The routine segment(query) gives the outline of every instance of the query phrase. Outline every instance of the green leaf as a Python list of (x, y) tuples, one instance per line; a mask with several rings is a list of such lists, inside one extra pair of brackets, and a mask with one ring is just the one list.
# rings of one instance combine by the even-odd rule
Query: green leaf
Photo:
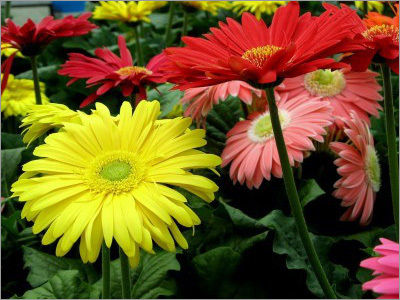
[(260, 227), (260, 225), (257, 220), (250, 217), (245, 214), (240, 210), (231, 206), (226, 203), (220, 197), (219, 202), (222, 204), (229, 216), (235, 226), (246, 228), (251, 228)]
[(24, 267), (30, 269), (27, 280), (33, 287), (38, 287), (52, 278), (59, 270), (77, 270), (79, 273), (86, 282), (93, 283), (98, 279), (98, 276), (91, 264), (84, 264), (80, 259), (74, 259), (58, 257), (44, 253), (29, 247), (23, 247), (23, 256), (25, 264)]
[(156, 100), (160, 101), (161, 109), (161, 113), (160, 118), (162, 118), (169, 114), (172, 110), (173, 110), (174, 106), (178, 104), (180, 99), (182, 98), (183, 94), (181, 91), (177, 90), (171, 90), (171, 88), (175, 85), (168, 83), (157, 86), (157, 89), (153, 89), (148, 92), (147, 96), (147, 100), (151, 101)]
[(302, 183), (299, 189), (299, 195), (301, 202), (302, 206), (304, 207), (309, 203), (325, 193), (314, 179), (309, 179)]
[(25, 145), (22, 140), (22, 136), (19, 134), (14, 134), (2, 132), (1, 135), (1, 148), (4, 149), (11, 149), (18, 148), (26, 146)]
[(27, 148), (21, 146), (20, 148), (8, 149), (1, 149), (1, 182), (2, 186), (1, 187), (1, 191), (2, 195), (9, 195), (9, 190), (12, 184), (17, 176), (17, 171), (19, 164), (21, 161), (21, 156), (22, 152)]
[(79, 298), (84, 299), (98, 299), (100, 295), (100, 290), (83, 281), (82, 277), (78, 270), (60, 270), (47, 282), (41, 286), (36, 288), (32, 290), (27, 291), (23, 296), (24, 299), (75, 299)]
[[(57, 70), (59, 69), (59, 65), (50, 65), (48, 66), (43, 66), (38, 68), (38, 72), (39, 78), (41, 81), (46, 81), (50, 80), (55, 76), (57, 76)], [(24, 72), (17, 75), (16, 78), (21, 79), (31, 79), (33, 78), (32, 71), (30, 70), (25, 72)]]

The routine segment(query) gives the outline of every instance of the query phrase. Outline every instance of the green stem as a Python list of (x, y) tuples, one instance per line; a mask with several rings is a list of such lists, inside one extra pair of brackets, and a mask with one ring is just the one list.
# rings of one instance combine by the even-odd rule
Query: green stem
[(396, 133), (394, 113), (393, 96), (392, 92), (391, 79), (391, 73), (389, 68), (386, 63), (381, 63), (381, 70), (383, 78), (384, 92), (384, 100), (385, 122), (386, 136), (387, 140), (388, 156), (389, 170), (391, 189), (393, 209), (394, 218), (395, 222), (396, 234), (398, 240), (399, 216), (399, 179), (398, 158), (396, 140)]
[(122, 285), (122, 293), (123, 299), (127, 299), (130, 298), (130, 268), (128, 258), (121, 248), (119, 248), (119, 252), (121, 268), (122, 280), (121, 279)]
[(297, 191), (291, 167), (289, 161), (278, 113), (278, 109), (275, 101), (274, 92), (272, 87), (268, 87), (266, 90), (272, 126), (282, 168), (284, 181), (286, 190), (293, 216), (294, 216), (300, 237), (308, 257), (310, 263), (317, 278), (319, 283), (327, 298), (336, 298), (336, 296), (323, 269), (309, 234), (303, 213), (302, 208)]
[(6, 1), (5, 3), (4, 10), (5, 8), (4, 17), (5, 19), (10, 18), (10, 17), (11, 1)]
[(182, 33), (181, 37), (180, 46), (183, 46), (182, 36), (183, 37), (187, 35), (188, 17), (188, 13), (184, 7), (183, 12), (183, 20)]
[(40, 85), (37, 68), (37, 56), (31, 56), (30, 58), (31, 62), (31, 66), (33, 75), (34, 87), (36, 100), (36, 104), (42, 104), (41, 94), (40, 89)]
[(363, 1), (363, 5), (364, 15), (367, 15), (368, 13), (368, 1)]
[(143, 55), (140, 40), (140, 36), (138, 28), (138, 25), (134, 25), (133, 28), (135, 36), (136, 46), (137, 64), (140, 66), (144, 66)]
[(103, 240), (102, 249), (102, 276), (103, 280), (102, 285), (102, 299), (110, 299), (110, 250), (106, 245), (104, 241)]
[(174, 1), (171, 1), (169, 5), (170, 5), (169, 9), (168, 18), (168, 22), (165, 33), (165, 44), (167, 48), (169, 46), (169, 42), (171, 38), (171, 34), (173, 18), (174, 15), (175, 5)]

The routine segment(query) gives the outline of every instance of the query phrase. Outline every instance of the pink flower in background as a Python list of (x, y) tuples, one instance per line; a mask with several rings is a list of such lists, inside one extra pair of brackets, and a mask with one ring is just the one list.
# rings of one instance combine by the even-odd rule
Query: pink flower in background
[(376, 293), (381, 294), (377, 299), (399, 299), (399, 244), (385, 238), (381, 238), (380, 241), (382, 244), (375, 247), (374, 251), (380, 255), (377, 257), (372, 257), (361, 261), (360, 266), (374, 271), (373, 273), (376, 277), (369, 281), (365, 282), (362, 286), (362, 290), (371, 290)]
[(341, 218), (342, 221), (353, 221), (360, 218), (360, 225), (366, 225), (371, 221), (376, 194), (380, 188), (380, 167), (376, 151), (374, 147), (374, 141), (367, 123), (359, 118), (353, 113), (351, 113), (352, 120), (347, 120), (343, 119), (345, 126), (344, 132), (352, 143), (334, 142), (330, 143), (331, 149), (340, 157), (333, 162), (338, 166), (337, 173), (342, 176), (333, 186), (337, 189), (333, 192), (333, 196), (342, 200), (341, 206), (348, 208)]
[(378, 74), (368, 70), (364, 72), (353, 72), (347, 69), (333, 71), (329, 70), (319, 70), (293, 78), (287, 78), (281, 85), (276, 88), (276, 93), (281, 96), (287, 93), (289, 99), (298, 95), (317, 96), (324, 100), (329, 102), (333, 109), (335, 124), (340, 128), (344, 127), (341, 118), (350, 119), (350, 111), (354, 111), (358, 117), (370, 124), (369, 115), (379, 116), (378, 110), (382, 109), (379, 103), (383, 98), (379, 93), (381, 87), (377, 82), (376, 78)]
[(221, 101), (225, 101), (230, 96), (238, 97), (240, 100), (249, 105), (252, 104), (253, 96), (262, 97), (262, 91), (254, 88), (245, 82), (236, 80), (234, 81), (229, 81), (224, 83), (203, 87), (191, 88), (186, 90), (181, 102), (183, 104), (190, 104), (185, 111), (185, 116), (190, 116), (198, 123), (202, 123), (213, 106), (217, 104)]
[[(254, 113), (250, 115), (248, 120), (240, 121), (228, 132), (226, 146), (222, 153), (223, 167), (231, 163), (230, 171), (230, 175), (234, 183), (244, 184), (244, 181), (250, 190), (253, 186), (257, 188), (261, 185), (263, 178), (270, 180), (271, 174), (276, 177), (282, 178), (282, 171), (274, 136), (268, 107), (264, 113)], [(322, 135), (326, 134), (324, 127), (329, 126), (332, 122), (331, 108), (327, 102), (320, 101), (319, 98), (300, 95), (289, 100), (286, 95), (277, 103), (279, 110), (279, 116), (291, 166), (303, 162), (304, 151), (315, 150), (312, 140), (323, 142)]]

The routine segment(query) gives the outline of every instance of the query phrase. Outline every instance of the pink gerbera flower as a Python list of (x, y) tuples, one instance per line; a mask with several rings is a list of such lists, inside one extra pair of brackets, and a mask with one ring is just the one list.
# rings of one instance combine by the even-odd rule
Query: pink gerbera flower
[(380, 241), (382, 244), (375, 247), (374, 249), (380, 256), (376, 257), (372, 257), (362, 261), (360, 264), (361, 267), (373, 270), (373, 275), (377, 275), (375, 278), (364, 283), (362, 287), (363, 290), (371, 290), (376, 293), (381, 294), (377, 299), (399, 299), (399, 244), (385, 238), (381, 238)]
[(280, 95), (287, 94), (289, 99), (298, 95), (303, 94), (309, 96), (317, 96), (329, 102), (333, 109), (335, 124), (342, 128), (343, 124), (340, 118), (350, 119), (350, 111), (354, 111), (358, 117), (370, 124), (369, 115), (379, 116), (378, 110), (382, 108), (379, 103), (383, 98), (379, 93), (381, 86), (377, 83), (376, 78), (378, 74), (370, 71), (360, 72), (353, 72), (347, 69), (333, 71), (329, 70), (319, 70), (293, 78), (287, 78), (281, 85), (276, 88), (276, 92)]
[(345, 126), (344, 132), (353, 144), (334, 142), (330, 143), (331, 149), (340, 156), (333, 162), (338, 166), (337, 173), (342, 176), (333, 186), (337, 189), (333, 192), (333, 196), (343, 200), (341, 205), (348, 208), (341, 218), (342, 221), (353, 221), (360, 218), (360, 225), (367, 225), (371, 220), (376, 194), (380, 188), (380, 167), (377, 155), (374, 146), (374, 141), (367, 123), (359, 118), (353, 113), (351, 113), (352, 120), (347, 120), (343, 119)]
[(225, 101), (230, 96), (238, 97), (240, 100), (249, 105), (251, 104), (254, 96), (260, 98), (263, 93), (262, 91), (254, 88), (245, 82), (236, 80), (219, 84), (203, 87), (191, 88), (186, 90), (181, 101), (182, 104), (190, 104), (185, 111), (185, 116), (191, 116), (198, 123), (202, 123), (213, 106), (219, 103), (219, 101)]
[(146, 98), (146, 86), (153, 83), (160, 83), (165, 82), (164, 75), (159, 69), (165, 61), (165, 54), (160, 54), (152, 58), (149, 62), (146, 67), (138, 66), (134, 66), (131, 54), (127, 48), (125, 40), (123, 36), (118, 36), (118, 44), (120, 52), (120, 58), (110, 50), (105, 48), (99, 48), (95, 50), (95, 55), (99, 58), (91, 58), (79, 53), (70, 53), (68, 62), (64, 63), (58, 73), (73, 78), (66, 84), (69, 85), (80, 79), (88, 79), (86, 82), (88, 87), (100, 85), (96, 91), (88, 96), (80, 105), (81, 108), (93, 103), (99, 96), (118, 86), (121, 88), (123, 96), (127, 97), (136, 92), (136, 103)]
[[(272, 127), (269, 110), (268, 109), (263, 113), (254, 113), (250, 115), (248, 120), (238, 122), (227, 134), (227, 141), (226, 146), (222, 154), (223, 166), (225, 166), (232, 162), (230, 169), (230, 175), (234, 182), (246, 183), (249, 188), (260, 186), (264, 178), (270, 181), (271, 175), (282, 178), (282, 171)], [(323, 142), (322, 135), (326, 134), (324, 127), (328, 126), (332, 123), (331, 109), (328, 103), (321, 101), (315, 97), (308, 97), (300, 95), (290, 100), (285, 96), (277, 103), (279, 110), (279, 116), (290, 162), (292, 166), (303, 161), (305, 151), (315, 150), (312, 140)]]

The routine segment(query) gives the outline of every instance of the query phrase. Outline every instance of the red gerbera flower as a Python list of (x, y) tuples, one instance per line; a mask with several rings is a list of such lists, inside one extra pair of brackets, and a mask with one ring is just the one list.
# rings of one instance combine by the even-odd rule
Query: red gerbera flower
[[(372, 60), (379, 63), (384, 61), (395, 73), (399, 74), (399, 6), (397, 3), (396, 6), (395, 18), (388, 17), (375, 12), (368, 13), (367, 18), (362, 20), (357, 16), (353, 17), (354, 30), (356, 34), (354, 38), (354, 41), (365, 46), (363, 50), (351, 51), (355, 53), (343, 59), (352, 65), (352, 69), (358, 72), (365, 71), (371, 63)], [(337, 7), (327, 4), (326, 7), (329, 11), (336, 11)]]
[(118, 36), (118, 44), (120, 52), (120, 58), (107, 48), (99, 48), (95, 50), (95, 55), (99, 58), (91, 58), (79, 53), (70, 53), (68, 62), (64, 63), (58, 73), (73, 78), (66, 84), (69, 85), (80, 79), (89, 79), (86, 81), (87, 87), (101, 85), (96, 91), (88, 96), (80, 105), (81, 108), (93, 103), (98, 97), (113, 88), (119, 86), (121, 87), (122, 93), (125, 97), (129, 96), (133, 93), (136, 93), (136, 103), (146, 98), (146, 85), (153, 83), (160, 83), (165, 82), (164, 73), (159, 70), (164, 63), (166, 58), (164, 54), (160, 54), (152, 58), (146, 67), (134, 66), (131, 54), (127, 48), (125, 40), (123, 36)]
[[(52, 41), (58, 38), (64, 37), (81, 36), (98, 27), (87, 20), (91, 15), (91, 13), (85, 13), (78, 17), (68, 16), (62, 19), (55, 20), (52, 16), (45, 17), (40, 23), (36, 24), (29, 18), (23, 26), (18, 26), (10, 19), (6, 19), (6, 25), (1, 27), (1, 42), (10, 44), (9, 48), (13, 48), (19, 50), (23, 55), (31, 57), (40, 54), (43, 49)], [(16, 52), (6, 60), (2, 66), (2, 73), (4, 73), (1, 91), (5, 88), (13, 60)]]
[[(168, 79), (177, 84), (182, 89), (219, 83), (232, 80), (240, 80), (262, 84), (274, 83), (280, 79), (288, 77), (295, 77), (320, 68), (340, 68), (346, 66), (327, 56), (361, 47), (350, 41), (350, 37), (354, 36), (349, 18), (356, 11), (348, 10), (327, 11), (318, 17), (312, 17), (309, 13), (299, 16), (299, 4), (291, 1), (287, 6), (279, 8), (274, 16), (271, 26), (267, 27), (263, 21), (248, 13), (243, 14), (241, 24), (227, 17), (227, 24), (220, 22), (218, 28), (210, 28), (212, 33), (206, 34), (204, 38), (183, 37), (186, 47), (180, 48), (172, 47), (165, 50), (170, 60), (166, 68), (170, 73)], [(186, 82), (181, 79), (186, 78)]]

